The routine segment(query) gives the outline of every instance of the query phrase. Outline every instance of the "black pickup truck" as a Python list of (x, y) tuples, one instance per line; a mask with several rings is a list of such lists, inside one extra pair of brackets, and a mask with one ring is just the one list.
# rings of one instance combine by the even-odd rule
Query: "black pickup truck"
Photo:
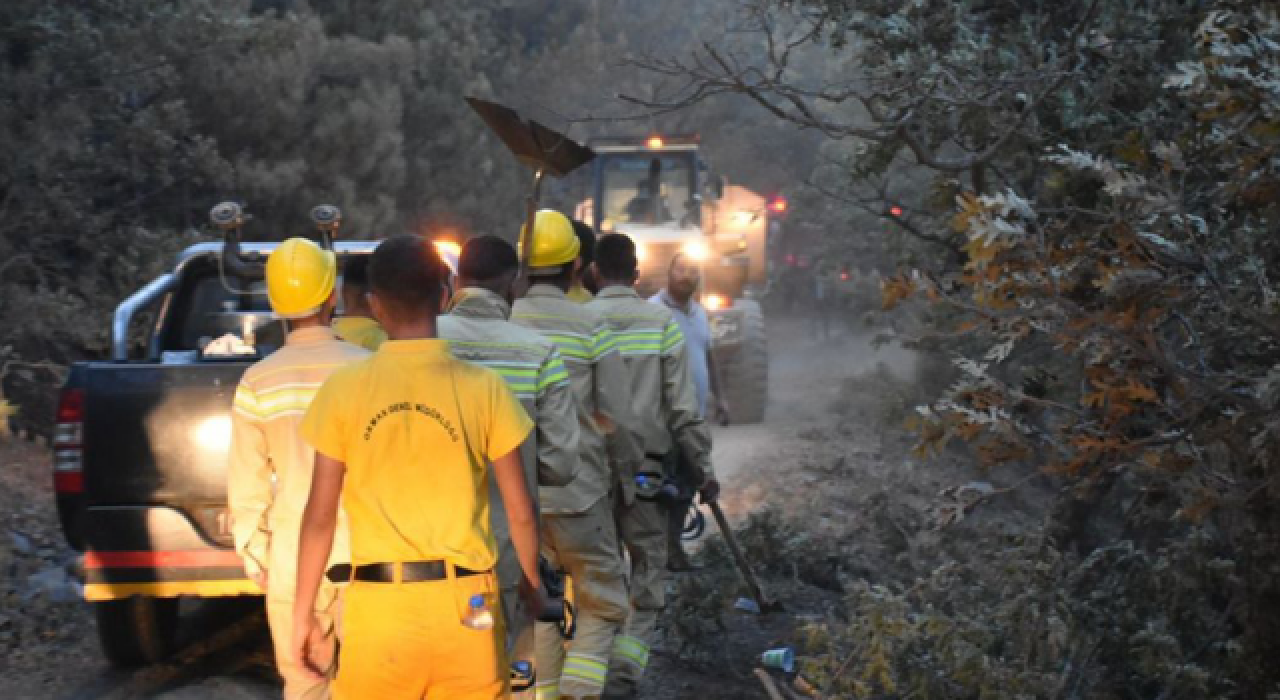
[[(113, 318), (111, 360), (75, 364), (60, 397), (54, 443), (53, 479), (62, 527), (71, 545), (84, 552), (84, 597), (94, 605), (104, 654), (118, 666), (151, 662), (168, 655), (177, 636), (179, 598), (261, 594), (245, 576), (228, 528), (225, 473), (230, 434), (230, 410), (235, 388), (246, 367), (282, 345), (286, 328), (270, 311), (261, 276), (262, 265), (275, 244), (204, 243), (181, 252), (172, 271), (157, 278), (120, 304)], [(340, 259), (372, 252), (373, 242), (342, 242), (331, 245)], [(228, 346), (229, 340), (235, 352), (210, 352), (210, 347)]]

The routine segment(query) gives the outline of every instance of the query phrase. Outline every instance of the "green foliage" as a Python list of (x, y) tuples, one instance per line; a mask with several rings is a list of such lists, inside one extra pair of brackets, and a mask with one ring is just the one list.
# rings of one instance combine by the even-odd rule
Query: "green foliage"
[[(1275, 155), (1280, 137), (1280, 23), (1273, 3), (1152, 1), (1116, 2), (758, 2), (764, 48), (689, 74), (691, 91), (722, 89), (746, 93), (778, 117), (837, 139), (825, 188), (851, 211), (883, 211), (883, 202), (900, 197), (912, 213), (899, 228), (904, 237), (937, 246), (882, 286), (886, 307), (915, 310), (931, 336), (952, 355), (960, 377), (914, 417), (924, 456), (958, 445), (983, 464), (1040, 473), (1061, 489), (1032, 550), (990, 554), (998, 565), (1026, 563), (997, 582), (975, 575), (975, 595), (924, 581), (905, 589), (864, 588), (850, 603), (858, 614), (851, 630), (830, 630), (851, 660), (849, 693), (940, 697), (1262, 697), (1280, 682), (1274, 659), (1280, 632), (1272, 607), (1280, 588), (1274, 565), (1280, 528), (1275, 508), (1278, 431), (1276, 349), (1280, 342)], [(825, 51), (857, 77), (805, 79), (782, 71), (775, 47), (786, 40)]]

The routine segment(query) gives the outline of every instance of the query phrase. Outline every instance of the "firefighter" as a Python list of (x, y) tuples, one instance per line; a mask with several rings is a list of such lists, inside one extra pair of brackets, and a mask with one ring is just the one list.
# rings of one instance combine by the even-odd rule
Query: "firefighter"
[(591, 268), (594, 257), (594, 251), (596, 236), (592, 228), (584, 222), (575, 219), (571, 221), (576, 236), (579, 242), (579, 252), (571, 286), (567, 294), (570, 300), (580, 303), (585, 303), (591, 300), (598, 289), (591, 277)]
[(497, 698), (506, 696), (509, 675), (494, 567), (496, 558), (489, 520), (489, 464), (505, 505), (512, 540), (523, 574), (521, 590), (533, 610), (543, 604), (537, 569), (538, 530), (518, 451), (533, 425), (500, 376), (493, 371), (450, 356), (447, 342), (436, 338), (436, 319), (446, 302), (449, 271), (429, 242), (407, 234), (381, 242), (370, 260), (371, 306), (389, 337), (375, 355), (335, 372), (315, 397), (302, 422), (300, 433), (316, 450), (314, 479), (301, 524), (293, 644), (295, 657), (309, 660), (317, 621), (308, 614), (319, 588), (341, 498), (349, 518), (351, 545), (340, 667), (334, 694), (341, 699)]
[(617, 638), (610, 668), (609, 697), (632, 697), (647, 664), (658, 615), (665, 604), (664, 575), (667, 545), (667, 515), (659, 500), (665, 477), (664, 465), (676, 442), (693, 466), (703, 501), (714, 501), (720, 489), (711, 469), (709, 433), (698, 407), (683, 335), (670, 310), (640, 298), (633, 286), (639, 275), (634, 242), (623, 234), (607, 234), (598, 241), (595, 265), (602, 289), (588, 307), (598, 311), (612, 327), (629, 371), (631, 408), (639, 428), (646, 460), (636, 479), (634, 498), (618, 497), (615, 505), (620, 534), (631, 560), (631, 610), (623, 633)]
[(368, 259), (364, 256), (352, 256), (343, 267), (342, 288), (343, 315), (333, 321), (333, 328), (343, 340), (374, 352), (386, 339), (386, 334), (373, 316), (368, 301)]
[[(268, 258), (265, 277), (272, 311), (285, 319), (290, 329), (283, 347), (245, 372), (234, 395), (228, 479), (228, 497), (234, 540), (248, 575), (265, 590), (269, 626), (286, 698), (328, 698), (328, 678), (312, 678), (291, 653), (290, 638), (294, 602), (296, 546), (303, 509), (312, 478), (313, 451), (297, 434), (300, 418), (325, 380), (337, 369), (369, 355), (366, 351), (340, 340), (329, 326), (335, 304), (334, 286), (336, 274), (335, 256), (306, 239), (294, 238), (283, 242)], [(322, 646), (320, 657), (330, 658), (340, 605), (338, 587), (324, 583), (315, 599), (314, 608), (321, 622)], [(340, 516), (329, 562), (334, 564), (348, 561), (346, 523)]]
[[(439, 317), (439, 336), (449, 341), (451, 352), (460, 359), (488, 367), (501, 375), (533, 420), (537, 430), (521, 447), (527, 488), (536, 496), (538, 488), (548, 489), (568, 485), (577, 473), (580, 429), (568, 372), (554, 343), (534, 331), (509, 321), (519, 263), (515, 249), (511, 244), (492, 235), (470, 239), (462, 249), (458, 267), (458, 290), (451, 301), (448, 315)], [(503, 605), (508, 621), (514, 660), (534, 662), (532, 617), (518, 605), (516, 590), (521, 573), (506, 526), (504, 510), (495, 486), (491, 488), (492, 522), (498, 546), (498, 575), (503, 591)]]
[[(697, 263), (682, 253), (677, 253), (669, 264), (667, 286), (648, 300), (653, 303), (663, 305), (670, 310), (684, 335), (688, 360), (700, 415), (706, 420), (711, 396), (715, 397), (716, 418), (723, 426), (730, 422), (729, 404), (724, 397), (719, 370), (712, 351), (711, 330), (706, 310), (695, 297), (701, 278), (701, 271)], [(690, 571), (693, 567), (682, 545), (681, 536), (688, 510), (692, 504), (692, 493), (697, 484), (690, 483), (696, 470), (682, 451), (676, 449), (671, 462), (675, 473), (670, 475), (676, 481), (680, 495), (668, 503), (668, 553), (667, 568), (672, 571)]]
[(596, 312), (566, 297), (581, 246), (568, 219), (557, 211), (543, 210), (536, 214), (529, 257), (531, 286), (525, 297), (515, 302), (512, 321), (535, 330), (555, 343), (567, 367), (581, 426), (578, 474), (568, 486), (540, 489), (545, 554), (552, 565), (568, 573), (577, 610), (576, 635), (565, 647), (555, 626), (539, 623), (536, 633), (538, 698), (595, 698), (603, 691), (613, 640), (628, 614), (627, 594), (610, 497), (612, 489), (628, 480), (644, 457), (630, 431), (631, 418), (626, 397), (628, 377), (613, 335)]

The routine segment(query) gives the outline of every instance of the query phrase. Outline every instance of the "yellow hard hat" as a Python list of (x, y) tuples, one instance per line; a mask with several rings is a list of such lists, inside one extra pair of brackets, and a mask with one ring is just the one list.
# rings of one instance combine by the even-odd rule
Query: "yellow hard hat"
[(312, 241), (301, 238), (290, 238), (282, 243), (269, 255), (266, 266), (266, 278), (269, 301), (276, 314), (287, 319), (301, 318), (315, 314), (330, 297), (334, 289), (336, 277), (336, 261), (334, 253), (324, 250)]
[[(580, 251), (580, 242), (569, 219), (563, 214), (554, 210), (544, 209), (538, 211), (535, 216), (532, 245), (532, 251), (529, 262), (531, 272), (555, 272), (560, 267), (577, 259)], [(519, 244), (521, 258), (526, 254), (523, 248), (524, 239), (522, 226), (522, 233)]]

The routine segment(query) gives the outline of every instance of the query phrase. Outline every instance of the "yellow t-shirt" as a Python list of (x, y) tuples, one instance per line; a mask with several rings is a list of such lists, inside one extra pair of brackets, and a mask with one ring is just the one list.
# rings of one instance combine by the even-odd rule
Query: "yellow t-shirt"
[(586, 303), (594, 299), (594, 295), (583, 286), (579, 284), (570, 288), (566, 294), (569, 300), (579, 303)]
[(372, 357), (336, 371), (319, 390), (301, 424), (300, 433), (317, 451), (346, 464), (342, 502), (348, 516), (353, 564), (441, 559), (472, 570), (489, 570), (495, 563), (495, 546), (489, 525), (489, 462), (518, 448), (532, 430), (532, 422), (500, 376), (492, 370), (452, 358), (445, 340), (386, 341)]
[(333, 329), (344, 341), (364, 348), (371, 351), (377, 351), (381, 344), (387, 340), (387, 335), (376, 320), (365, 317), (340, 317), (333, 320), (332, 325)]

